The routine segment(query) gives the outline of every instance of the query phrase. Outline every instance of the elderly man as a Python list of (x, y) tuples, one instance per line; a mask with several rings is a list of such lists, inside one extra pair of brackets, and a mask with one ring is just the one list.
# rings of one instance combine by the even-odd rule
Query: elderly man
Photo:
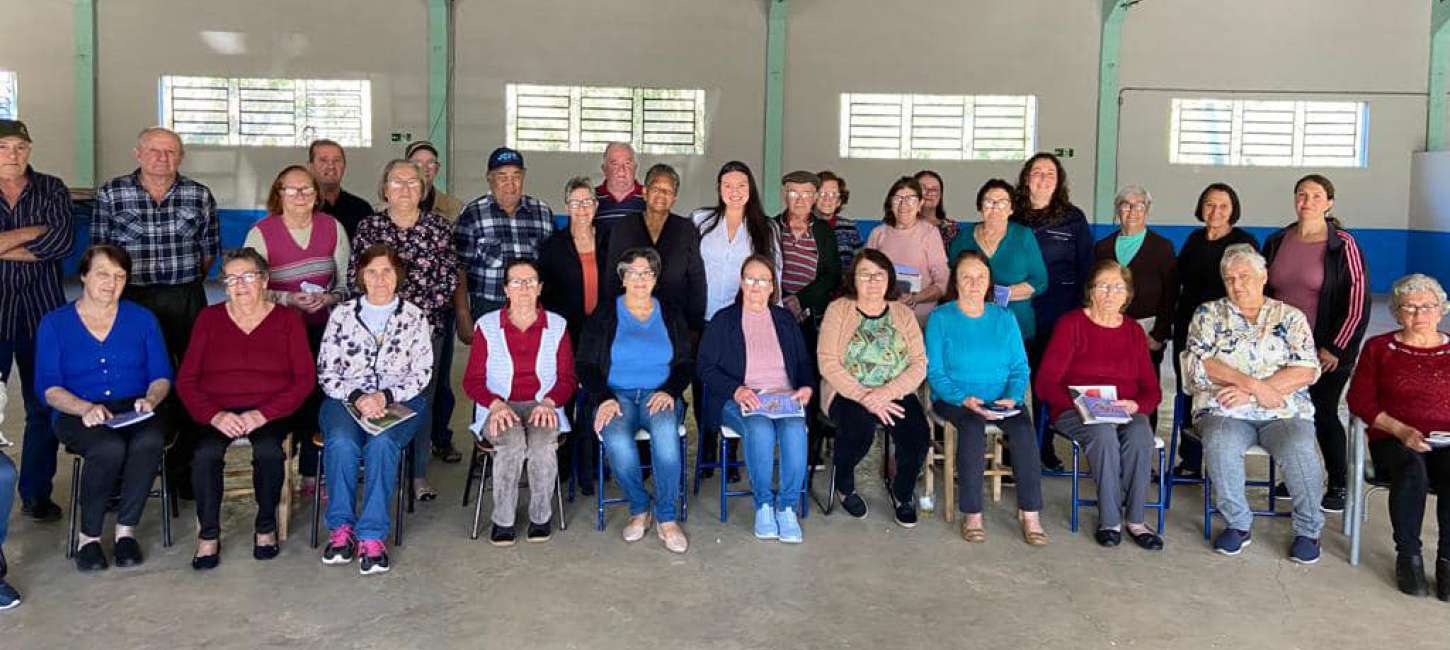
[(1314, 408), (1307, 389), (1321, 374), (1310, 323), (1298, 309), (1263, 295), (1268, 273), (1265, 259), (1248, 244), (1236, 244), (1227, 248), (1219, 265), (1228, 296), (1199, 306), (1190, 323), (1186, 348), (1181, 355), (1185, 390), (1193, 396), (1193, 410), (1202, 439), (1215, 504), (1228, 525), (1215, 539), (1213, 548), (1224, 555), (1236, 555), (1251, 542), (1250, 527), (1254, 516), (1245, 499), (1244, 452), (1255, 443), (1268, 451), (1282, 468), (1292, 498), (1294, 539), (1289, 552), (1291, 561), (1309, 565), (1320, 559), (1319, 537), (1325, 518), (1319, 507), (1325, 473), (1318, 454), (1314, 423)]
[(317, 209), (334, 217), (344, 228), (350, 241), (354, 238), (357, 227), (361, 220), (374, 213), (370, 204), (365, 200), (344, 190), (342, 184), (347, 165), (345, 151), (339, 143), (328, 139), (319, 139), (310, 143), (308, 151), (308, 165), (322, 190), (317, 202)]
[[(58, 443), (52, 431), (49, 410), (34, 389), (35, 332), (42, 315), (66, 302), (61, 287), (60, 260), (70, 253), (73, 243), (71, 204), (67, 188), (58, 178), (34, 171), (29, 164), (33, 142), (24, 123), (12, 120), (0, 120), (0, 247), (0, 388), (10, 375), (13, 359), (18, 367), (25, 414), (21, 479), (19, 485), (23, 513), (39, 521), (54, 521), (61, 517), (61, 510), (51, 499)], [(9, 492), (0, 496), (0, 520), (9, 516)], [(3, 578), (3, 559), (0, 559), (0, 578)], [(0, 521), (0, 541), (5, 526)]]
[(461, 201), (437, 188), (434, 182), (441, 170), (441, 164), (438, 151), (431, 141), (421, 140), (409, 143), (405, 149), (405, 158), (417, 163), (423, 171), (425, 187), (424, 196), (420, 204), (420, 209), (438, 214), (446, 219), (450, 224), (456, 222), (464, 207)]
[(619, 219), (625, 216), (644, 212), (646, 208), (643, 186), (636, 180), (637, 164), (634, 150), (629, 143), (613, 142), (606, 146), (601, 167), (605, 182), (595, 189), (597, 206), (594, 222), (597, 229), (606, 234)]
[[(207, 303), (203, 282), (220, 250), (216, 201), (208, 187), (178, 173), (185, 154), (179, 135), (162, 127), (143, 129), (133, 153), (140, 166), (131, 173), (112, 179), (97, 190), (95, 211), (90, 228), (91, 244), (111, 243), (125, 249), (132, 257), (132, 272), (124, 290), (124, 297), (149, 309), (157, 317), (174, 367), (178, 367), (189, 343), (191, 325)], [(190, 499), (190, 466), (192, 435), (185, 435), (193, 427), (183, 414), (172, 412), (171, 416), (184, 430), (167, 456), (169, 477), (181, 498)], [(168, 410), (175, 409), (174, 400), (168, 400)]]
[(469, 204), (460, 216), (454, 232), (454, 239), (460, 267), (460, 281), (454, 295), (458, 339), (465, 344), (472, 344), (473, 322), (483, 314), (504, 306), (505, 263), (513, 258), (537, 259), (542, 242), (553, 232), (553, 213), (547, 204), (524, 193), (525, 166), (522, 155), (514, 149), (500, 147), (491, 153), (487, 162), (486, 179), (490, 192)]
[[(692, 332), (699, 333), (703, 328), (707, 296), (707, 289), (698, 231), (689, 219), (672, 213), (680, 182), (679, 174), (668, 164), (656, 164), (647, 171), (644, 194), (646, 209), (641, 213), (631, 214), (618, 220), (610, 234), (606, 269), (613, 269), (626, 251), (638, 247), (654, 248), (662, 260), (660, 276), (657, 280), (655, 295), (665, 304), (682, 312)], [(609, 273), (606, 294), (612, 296), (622, 291), (618, 274)]]

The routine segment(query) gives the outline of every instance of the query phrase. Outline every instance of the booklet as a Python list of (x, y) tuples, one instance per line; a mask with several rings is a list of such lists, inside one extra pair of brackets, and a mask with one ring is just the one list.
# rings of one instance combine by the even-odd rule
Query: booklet
[(1010, 302), (1010, 287), (1002, 285), (994, 285), (992, 302), (997, 305), (1004, 308), (1008, 307)]
[(151, 411), (145, 412), (134, 411), (116, 415), (102, 424), (110, 429), (117, 429), (126, 427), (149, 419), (154, 416), (155, 412)]
[(759, 415), (774, 419), (780, 419), (794, 417), (805, 417), (804, 407), (787, 393), (760, 393), (758, 396), (760, 403), (759, 407), (745, 414), (750, 415)]
[(1432, 447), (1443, 447), (1450, 446), (1450, 432), (1444, 431), (1433, 431), (1426, 434), (1425, 439), (1427, 443)]
[(363, 418), (361, 414), (350, 402), (347, 407), (349, 413), (362, 429), (371, 435), (375, 436), (400, 423), (416, 416), (414, 411), (402, 403), (394, 403), (387, 406), (382, 416), (377, 418)]
[(1098, 424), (1102, 423), (1123, 424), (1131, 422), (1131, 417), (1125, 410), (1113, 403), (1118, 399), (1116, 386), (1068, 386), (1073, 399), (1073, 403), (1086, 424)]
[(922, 276), (920, 271), (917, 267), (897, 264), (894, 268), (896, 275), (896, 282), (898, 289), (901, 293), (915, 293), (922, 290)]
[(984, 403), (981, 407), (989, 413), (1000, 418), (1012, 417), (1021, 413), (1021, 409), (1016, 407), (1008, 407), (992, 403)]

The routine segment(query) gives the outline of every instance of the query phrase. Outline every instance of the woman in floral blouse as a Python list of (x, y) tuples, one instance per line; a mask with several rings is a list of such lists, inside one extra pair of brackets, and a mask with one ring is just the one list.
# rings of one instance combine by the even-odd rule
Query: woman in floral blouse
[[(418, 164), (410, 160), (396, 159), (385, 165), (378, 196), (387, 203), (382, 212), (366, 218), (358, 226), (354, 243), (354, 259), (348, 274), (349, 284), (356, 283), (361, 252), (376, 244), (385, 244), (392, 248), (403, 261), (406, 272), (400, 279), (398, 291), (402, 298), (422, 310), (429, 323), (434, 354), (432, 372), (437, 381), (430, 383), (425, 392), (431, 405), (438, 381), (448, 381), (442, 354), (447, 347), (443, 343), (452, 309), (452, 295), (458, 280), (451, 226), (438, 214), (419, 209), (424, 189), (424, 177)], [(418, 500), (429, 501), (438, 495), (426, 480), (427, 460), (430, 454), (430, 444), (446, 452), (453, 447), (446, 428), (435, 432), (430, 422), (422, 422), (414, 439), (413, 489)]]

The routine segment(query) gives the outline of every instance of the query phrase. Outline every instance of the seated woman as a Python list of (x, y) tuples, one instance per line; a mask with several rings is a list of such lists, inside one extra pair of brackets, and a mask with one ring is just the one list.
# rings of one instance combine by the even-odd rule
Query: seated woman
[[(1057, 322), (1047, 346), (1035, 385), (1038, 394), (1048, 407), (1056, 429), (1082, 443), (1097, 486), (1100, 520), (1094, 539), (1105, 548), (1119, 545), (1125, 517), (1129, 536), (1142, 548), (1155, 551), (1164, 548), (1162, 538), (1144, 524), (1145, 501), (1150, 485), (1155, 439), (1146, 414), (1155, 411), (1162, 395), (1149, 358), (1144, 328), (1123, 313), (1132, 297), (1132, 273), (1113, 260), (1096, 262), (1088, 276), (1084, 300), (1087, 307), (1066, 312)], [(1075, 405), (1070, 386), (1112, 386), (1118, 395), (1115, 404), (1130, 416), (1129, 423), (1088, 423)]]
[(1268, 276), (1265, 259), (1248, 244), (1234, 244), (1226, 249), (1219, 266), (1228, 297), (1201, 304), (1190, 322), (1185, 351), (1181, 355), (1184, 390), (1193, 397), (1192, 411), (1204, 446), (1206, 468), (1212, 479), (1214, 502), (1228, 526), (1214, 540), (1215, 551), (1236, 556), (1249, 542), (1253, 514), (1245, 499), (1244, 452), (1256, 443), (1266, 449), (1281, 467), (1292, 499), (1294, 536), (1289, 559), (1306, 564), (1319, 560), (1318, 538), (1325, 518), (1319, 506), (1325, 476), (1316, 446), (1312, 402), (1307, 388), (1319, 377), (1320, 367), (1310, 324), (1300, 310), (1263, 295)]
[[(935, 309), (928, 320), (926, 337), (927, 377), (934, 396), (934, 410), (952, 423), (957, 432), (958, 506), (964, 515), (960, 532), (965, 542), (980, 543), (987, 539), (982, 524), (982, 494), (985, 465), (985, 426), (992, 422), (1003, 430), (1017, 462), (1014, 468), (1020, 522), (1026, 544), (1043, 546), (1048, 541), (1039, 521), (1042, 498), (1036, 434), (1024, 402), (1030, 374), (1022, 335), (1012, 310), (987, 302), (994, 286), (987, 256), (977, 250), (958, 253), (952, 265), (953, 282), (948, 286), (948, 302)], [(993, 410), (1018, 410), (1011, 416)]]
[(311, 394), (317, 379), (303, 318), (299, 311), (276, 307), (267, 290), (269, 267), (263, 256), (250, 247), (224, 253), (221, 268), (228, 301), (205, 308), (197, 318), (177, 378), (177, 392), (189, 415), (202, 426), (193, 457), (192, 476), (199, 525), (198, 548), (192, 560), (193, 570), (208, 570), (218, 566), (224, 454), (235, 439), (246, 437), (252, 446), (254, 495), (257, 502), (253, 555), (256, 560), (271, 560), (278, 555), (277, 508), (284, 486), (284, 466), (287, 456), (281, 444), (290, 430), (290, 417)]
[[(328, 505), (324, 520), (331, 533), (321, 561), (328, 565), (347, 564), (358, 554), (361, 575), (387, 572), (391, 567), (384, 541), (390, 525), (389, 504), (395, 489), (402, 452), (427, 416), (425, 390), (431, 379), (433, 361), (429, 321), (420, 308), (400, 298), (397, 291), (405, 276), (404, 262), (386, 243), (368, 247), (357, 259), (357, 288), (363, 295), (338, 305), (329, 316), (317, 364), (319, 381), (326, 398), (320, 412)], [(397, 403), (416, 414), (373, 435), (363, 428), (356, 417), (371, 421), (398, 413)], [(354, 513), (360, 461), (365, 467), (360, 513)]]
[(682, 413), (682, 394), (694, 375), (695, 362), (684, 317), (679, 312), (667, 309), (652, 295), (660, 269), (660, 256), (652, 248), (638, 247), (623, 251), (615, 269), (625, 293), (600, 305), (584, 328), (576, 364), (583, 389), (594, 405), (593, 431), (602, 439), (613, 476), (629, 501), (630, 517), (622, 533), (626, 542), (640, 541), (651, 525), (650, 494), (645, 490), (635, 433), (642, 428), (649, 431), (653, 474), (655, 483), (654, 518), (658, 521), (657, 534), (671, 552), (685, 553), (689, 544), (676, 518), (680, 484), (681, 458), (678, 431)]
[(926, 356), (921, 332), (912, 308), (898, 301), (900, 294), (892, 261), (881, 251), (867, 247), (858, 254), (849, 269), (844, 294), (827, 307), (819, 336), (818, 355), (821, 378), (822, 408), (838, 427), (834, 456), (836, 488), (847, 513), (859, 519), (867, 516), (867, 504), (855, 491), (854, 470), (872, 446), (878, 424), (888, 428), (895, 444), (896, 473), (891, 486), (896, 522), (905, 528), (917, 525), (914, 487), (926, 455), (929, 431), (923, 407), (915, 393), (926, 376)]
[(1397, 555), (1396, 571), (1399, 588), (1409, 595), (1425, 595), (1428, 591), (1422, 559), (1420, 535), (1429, 487), (1437, 492), (1438, 549), (1436, 559), (1436, 597), (1450, 602), (1450, 446), (1429, 446), (1425, 437), (1432, 432), (1450, 432), (1450, 338), (1439, 328), (1449, 307), (1444, 288), (1433, 278), (1415, 273), (1394, 282), (1389, 307), (1402, 329), (1370, 338), (1362, 351), (1346, 398), (1351, 412), (1368, 424), (1369, 451), (1376, 467), (1375, 476), (1391, 481), (1389, 506)]
[(513, 546), (517, 537), (514, 525), (520, 474), (527, 459), (530, 496), (527, 542), (544, 542), (551, 538), (552, 495), (558, 469), (557, 447), (560, 430), (569, 428), (561, 406), (569, 403), (575, 388), (574, 362), (564, 317), (546, 310), (538, 303), (542, 288), (538, 264), (530, 260), (513, 260), (504, 267), (506, 307), (483, 315), (474, 326), (474, 342), (462, 381), (463, 390), (478, 406), (474, 427), (481, 441), (484, 435), (496, 449), (493, 476), (494, 502), (490, 540), (494, 546)]
[(164, 443), (164, 418), (154, 417), (112, 429), (104, 423), (119, 415), (152, 412), (171, 390), (171, 365), (158, 322), (151, 312), (132, 302), (120, 299), (131, 269), (131, 257), (122, 249), (112, 245), (95, 245), (84, 251), (78, 267), (83, 287), (80, 298), (47, 314), (38, 325), (36, 351), (36, 389), (55, 412), (55, 436), (85, 462), (80, 489), (81, 529), (77, 539), (76, 566), (81, 571), (103, 570), (109, 566), (99, 542), (108, 501), (120, 486), (113, 553), (117, 567), (135, 566), (144, 562), (140, 546), (133, 536), (161, 462)]
[[(797, 516), (806, 470), (807, 429), (804, 415), (774, 418), (754, 412), (761, 407), (761, 394), (769, 393), (787, 395), (803, 408), (809, 402), (814, 389), (815, 377), (811, 356), (792, 312), (776, 305), (775, 272), (770, 258), (760, 254), (747, 257), (740, 270), (740, 296), (736, 303), (718, 311), (707, 326), (700, 344), (699, 373), (713, 399), (701, 407), (722, 413), (722, 423), (742, 435), (755, 509), (754, 535), (760, 540), (776, 539), (788, 543), (799, 543), (804, 540)], [(774, 461), (777, 442), (780, 449), (780, 487), (773, 491)]]

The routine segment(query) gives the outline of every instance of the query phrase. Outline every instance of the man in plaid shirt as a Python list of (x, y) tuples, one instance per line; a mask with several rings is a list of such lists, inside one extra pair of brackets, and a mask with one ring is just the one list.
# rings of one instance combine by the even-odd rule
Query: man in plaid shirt
[(454, 241), (460, 264), (460, 283), (454, 294), (458, 339), (465, 344), (471, 344), (474, 322), (485, 313), (501, 308), (504, 303), (504, 265), (507, 260), (519, 258), (536, 259), (542, 242), (553, 232), (553, 213), (547, 204), (523, 193), (525, 169), (522, 156), (513, 149), (502, 147), (493, 151), (488, 160), (486, 177), (491, 192), (469, 204), (460, 216), (454, 231)]
[[(122, 296), (151, 310), (158, 320), (174, 367), (178, 367), (189, 343), (190, 327), (206, 304), (203, 281), (220, 250), (219, 229), (215, 198), (207, 187), (178, 173), (185, 152), (178, 134), (159, 126), (142, 130), (134, 154), (140, 166), (131, 173), (113, 179), (98, 189), (90, 233), (92, 244), (108, 243), (120, 246), (130, 254), (134, 266)], [(195, 436), (181, 435), (167, 458), (169, 477), (181, 497), (190, 499), (190, 443)], [(172, 403), (170, 416), (182, 427), (190, 428), (189, 418), (176, 412)]]

